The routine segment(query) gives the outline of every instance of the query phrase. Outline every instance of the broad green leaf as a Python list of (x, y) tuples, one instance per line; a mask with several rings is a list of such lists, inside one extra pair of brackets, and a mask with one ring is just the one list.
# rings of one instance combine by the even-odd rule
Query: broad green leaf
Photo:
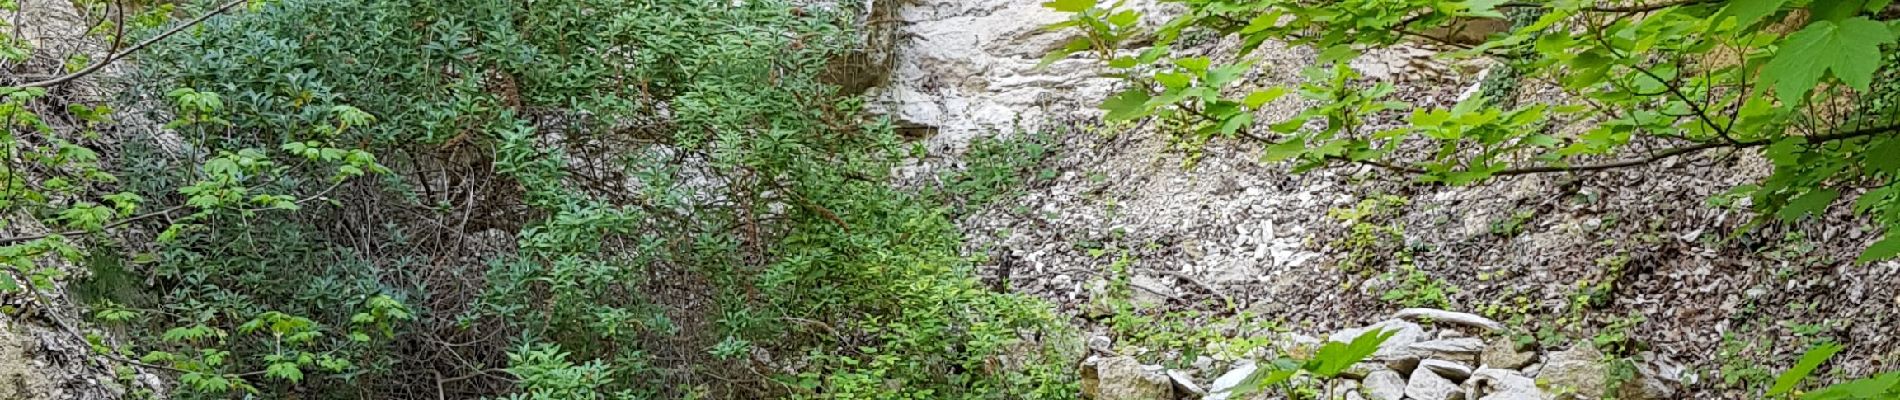
[(1131, 10), (1125, 10), (1112, 15), (1108, 18), (1108, 22), (1115, 26), (1124, 28), (1132, 26), (1139, 20), (1139, 14)]
[(1845, 347), (1832, 342), (1819, 345), (1811, 349), (1801, 357), (1795, 365), (1777, 377), (1774, 385), (1766, 395), (1770, 396), (1777, 396), (1791, 392), (1799, 382), (1811, 375), (1815, 369)]
[(1826, 21), (1839, 22), (1859, 15), (1865, 4), (1866, 0), (1827, 0), (1823, 1), (1815, 1), (1810, 4), (1811, 19), (1818, 21)]
[(1243, 99), (1242, 103), (1249, 109), (1259, 109), (1260, 106), (1277, 99), (1285, 95), (1288, 91), (1283, 87), (1274, 87), (1263, 90), (1255, 91), (1250, 93)]
[(1096, 0), (1052, 0), (1041, 4), (1045, 7), (1059, 12), (1076, 13), (1088, 10), (1096, 5)]
[(1284, 161), (1295, 157), (1305, 152), (1305, 139), (1302, 137), (1297, 137), (1267, 146), (1264, 156), (1267, 161), (1274, 162)]
[(1887, 137), (1878, 139), (1882, 141), (1869, 149), (1862, 155), (1869, 169), (1873, 171), (1890, 175), (1900, 174), (1900, 138)]
[(1224, 135), (1231, 134), (1251, 126), (1254, 120), (1253, 115), (1243, 113), (1234, 116), (1225, 120), (1220, 129), (1220, 133)]
[(1890, 228), (1884, 238), (1865, 249), (1861, 255), (1855, 260), (1859, 263), (1867, 263), (1891, 259), (1900, 254), (1900, 233)]
[(1318, 61), (1322, 63), (1331, 63), (1341, 61), (1350, 60), (1359, 56), (1361, 53), (1350, 45), (1342, 44), (1329, 47), (1320, 53)]
[(1117, 121), (1137, 119), (1146, 116), (1146, 110), (1144, 106), (1151, 98), (1145, 90), (1137, 89), (1130, 89), (1108, 99), (1102, 104), (1101, 108), (1106, 110), (1105, 119), (1112, 121)]
[(1765, 17), (1773, 14), (1781, 8), (1788, 0), (1733, 0), (1717, 18), (1735, 17), (1738, 27), (1749, 27)]
[(1818, 214), (1840, 196), (1840, 191), (1829, 188), (1817, 188), (1792, 199), (1776, 213), (1785, 220), (1794, 220), (1805, 216), (1811, 213)]
[(266, 376), (287, 380), (293, 382), (300, 382), (303, 377), (302, 373), (296, 364), (287, 362), (285, 363), (273, 363), (266, 367)]
[(1188, 57), (1174, 60), (1174, 64), (1186, 69), (1197, 73), (1206, 71), (1211, 64), (1211, 60), (1206, 57)]
[(1900, 396), (1900, 372), (1889, 372), (1871, 377), (1836, 384), (1804, 394), (1801, 398), (1805, 400), (1845, 400), (1890, 399)]
[(8, 293), (12, 293), (20, 291), (21, 287), (16, 280), (10, 271), (0, 271), (0, 294)]
[(1507, 3), (1510, 0), (1468, 0), (1462, 3), (1466, 11), (1460, 14), (1466, 16), (1480, 17), (1503, 18), (1505, 15), (1496, 10), (1497, 6)]
[(1772, 85), (1783, 100), (1799, 102), (1805, 100), (1806, 93), (1818, 85), (1825, 74), (1830, 74), (1857, 90), (1867, 91), (1871, 84), (1872, 76), (1881, 63), (1880, 45), (1893, 42), (1893, 32), (1880, 23), (1863, 17), (1857, 17), (1838, 22), (1830, 21), (1816, 21), (1785, 39), (1775, 56), (1762, 70), (1762, 85)]
[(1223, 87), (1235, 81), (1244, 73), (1253, 66), (1247, 62), (1243, 62), (1212, 69), (1207, 72), (1207, 79), (1209, 86), (1217, 88)]
[(1314, 374), (1322, 378), (1331, 378), (1376, 352), (1380, 344), (1397, 332), (1378, 329), (1364, 333), (1353, 339), (1350, 343), (1328, 342), (1315, 352), (1313, 359), (1307, 365), (1307, 369)]

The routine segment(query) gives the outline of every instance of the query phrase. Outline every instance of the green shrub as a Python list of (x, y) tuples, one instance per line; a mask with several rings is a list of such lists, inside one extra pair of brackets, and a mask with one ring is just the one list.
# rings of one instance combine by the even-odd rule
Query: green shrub
[[(182, 223), (153, 226), (160, 239), (125, 270), (150, 277), (151, 302), (100, 300), (94, 307), (131, 330), (137, 355), (178, 372), (187, 397), (224, 397), (239, 391), (324, 398), (397, 397), (443, 392), (528, 398), (1067, 398), (1076, 391), (1069, 367), (1081, 351), (1072, 334), (1040, 301), (982, 290), (937, 193), (909, 193), (882, 181), (908, 148), (886, 123), (866, 117), (860, 103), (819, 78), (832, 61), (857, 50), (851, 10), (798, 7), (772, 1), (714, 5), (692, 0), (563, 2), (292, 0), (260, 4), (149, 48), (135, 80), (142, 91), (164, 93), (188, 155), (174, 158), (154, 149), (126, 151), (119, 166), (138, 183), (143, 197), (198, 210)], [(975, 173), (965, 186), (992, 193), (1042, 153), (1031, 147), (994, 148), (1001, 163)]]

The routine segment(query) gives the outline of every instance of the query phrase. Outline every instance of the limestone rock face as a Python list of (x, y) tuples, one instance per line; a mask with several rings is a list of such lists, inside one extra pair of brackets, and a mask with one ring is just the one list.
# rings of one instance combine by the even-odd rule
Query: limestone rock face
[[(894, 38), (908, 38), (893, 58), (868, 60), (889, 63), (889, 76), (884, 85), (868, 92), (874, 109), (890, 117), (899, 128), (924, 128), (942, 136), (931, 141), (934, 146), (955, 146), (977, 135), (1015, 130), (1018, 121), (1034, 121), (1094, 112), (1095, 105), (1118, 89), (1115, 80), (1100, 77), (1099, 63), (1079, 58), (1059, 60), (1039, 69), (1042, 58), (1079, 34), (1073, 30), (1048, 30), (1041, 27), (1065, 20), (1065, 15), (1042, 6), (1040, 1), (998, 0), (873, 0), (877, 3), (903, 3), (890, 19), (905, 23), (882, 25), (895, 27)], [(1159, 11), (1153, 0), (1133, 0), (1126, 7), (1142, 11), (1147, 24), (1154, 24), (1172, 14)]]

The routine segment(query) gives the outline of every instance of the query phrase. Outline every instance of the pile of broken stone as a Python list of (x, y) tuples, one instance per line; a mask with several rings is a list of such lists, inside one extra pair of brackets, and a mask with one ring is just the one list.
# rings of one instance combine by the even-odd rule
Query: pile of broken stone
[[(1503, 335), (1504, 325), (1478, 315), (1431, 309), (1404, 309), (1384, 321), (1363, 327), (1342, 330), (1326, 335), (1327, 341), (1348, 342), (1375, 329), (1392, 333), (1371, 356), (1327, 384), (1305, 381), (1329, 393), (1323, 398), (1350, 400), (1539, 400), (1593, 399), (1611, 397), (1628, 400), (1672, 399), (1678, 396), (1684, 383), (1682, 367), (1651, 351), (1628, 357), (1631, 375), (1614, 381), (1607, 357), (1588, 343), (1578, 343), (1561, 350), (1546, 352)], [(1236, 387), (1259, 369), (1255, 360), (1240, 359), (1219, 370), (1202, 361), (1196, 369), (1170, 369), (1155, 365), (1144, 365), (1131, 355), (1098, 354), (1084, 361), (1081, 372), (1083, 396), (1095, 400), (1164, 400), (1168, 399), (1259, 400), (1282, 398), (1280, 393), (1236, 393)], [(1296, 358), (1324, 344), (1319, 339), (1302, 335), (1283, 335), (1278, 347)], [(1195, 379), (1199, 372), (1226, 371), (1204, 386)], [(1101, 351), (1100, 342), (1089, 346)]]

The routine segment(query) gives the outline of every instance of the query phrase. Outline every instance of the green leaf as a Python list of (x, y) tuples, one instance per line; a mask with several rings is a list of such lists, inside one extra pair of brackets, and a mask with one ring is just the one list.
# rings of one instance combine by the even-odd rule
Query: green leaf
[(1242, 103), (1249, 109), (1258, 109), (1260, 106), (1284, 96), (1287, 92), (1286, 88), (1277, 86), (1263, 90), (1251, 92), (1243, 99)]
[(1811, 349), (1801, 357), (1795, 365), (1777, 377), (1774, 385), (1767, 394), (1769, 397), (1785, 394), (1791, 392), (1799, 382), (1811, 375), (1815, 369), (1845, 347), (1831, 342), (1822, 344)]
[(1889, 229), (1884, 238), (1865, 249), (1856, 261), (1862, 264), (1891, 259), (1900, 254), (1900, 232)]
[(1836, 384), (1804, 394), (1801, 398), (1805, 400), (1842, 400), (1889, 399), (1897, 397), (1896, 389), (1900, 389), (1900, 372), (1889, 372), (1871, 377)]
[(1220, 131), (1223, 135), (1232, 134), (1253, 124), (1254, 118), (1251, 114), (1243, 114), (1234, 115), (1234, 116), (1225, 120), (1220, 129)]
[(1460, 14), (1466, 16), (1481, 17), (1502, 18), (1507, 16), (1496, 10), (1497, 6), (1507, 3), (1510, 0), (1468, 0), (1462, 3), (1466, 11)]
[(1800, 218), (1812, 213), (1818, 214), (1840, 197), (1840, 191), (1829, 188), (1818, 188), (1800, 195), (1792, 199), (1776, 213), (1785, 220), (1792, 220)]
[(1807, 92), (1818, 85), (1823, 75), (1830, 74), (1859, 91), (1868, 91), (1874, 73), (1881, 63), (1880, 45), (1893, 42), (1893, 33), (1881, 23), (1862, 17), (1858, 17), (1839, 22), (1827, 21), (1816, 21), (1785, 39), (1780, 49), (1762, 70), (1762, 85), (1772, 85), (1783, 100), (1799, 102), (1805, 100)]
[(1249, 63), (1244, 62), (1224, 66), (1210, 70), (1207, 74), (1208, 85), (1217, 88), (1223, 87), (1236, 80), (1249, 69), (1253, 66)]
[(1053, 0), (1042, 4), (1045, 7), (1059, 12), (1076, 13), (1088, 10), (1096, 5), (1096, 0)]
[(1891, 175), (1900, 175), (1900, 138), (1887, 137), (1879, 139), (1881, 142), (1873, 146), (1862, 155), (1868, 168), (1875, 172)]
[(299, 382), (303, 378), (303, 374), (295, 363), (273, 363), (266, 367), (266, 376), (287, 380), (293, 382)]
[(1322, 63), (1330, 63), (1348, 60), (1358, 57), (1360, 54), (1359, 50), (1353, 49), (1351, 45), (1342, 44), (1329, 47), (1320, 53), (1318, 61)]
[(1733, 0), (1717, 18), (1735, 17), (1738, 27), (1749, 27), (1763, 18), (1778, 11), (1788, 0)]
[(1203, 72), (1207, 70), (1211, 64), (1211, 60), (1206, 57), (1188, 57), (1174, 60), (1174, 64), (1191, 71), (1197, 72)]
[(1303, 154), (1305, 150), (1305, 138), (1296, 137), (1277, 143), (1271, 145), (1267, 147), (1264, 155), (1265, 159), (1271, 162), (1278, 162), (1287, 160)]
[(1146, 116), (1146, 109), (1144, 105), (1150, 100), (1150, 96), (1145, 90), (1137, 89), (1129, 89), (1105, 101), (1100, 108), (1107, 111), (1104, 118), (1110, 121), (1119, 121), (1136, 119)]
[(1129, 27), (1134, 25), (1139, 19), (1139, 14), (1130, 9), (1116, 13), (1108, 18), (1109, 23), (1118, 27)]
[(1826, 1), (1815, 1), (1810, 4), (1811, 20), (1824, 21), (1839, 22), (1859, 15), (1865, 4), (1865, 0), (1830, 0)]
[(1397, 332), (1380, 329), (1375, 330), (1364, 333), (1353, 339), (1350, 343), (1328, 342), (1315, 352), (1313, 359), (1307, 365), (1305, 369), (1322, 378), (1331, 378), (1376, 352), (1381, 344)]
[(0, 294), (7, 293), (12, 293), (20, 291), (21, 287), (12, 274), (8, 271), (0, 271)]

